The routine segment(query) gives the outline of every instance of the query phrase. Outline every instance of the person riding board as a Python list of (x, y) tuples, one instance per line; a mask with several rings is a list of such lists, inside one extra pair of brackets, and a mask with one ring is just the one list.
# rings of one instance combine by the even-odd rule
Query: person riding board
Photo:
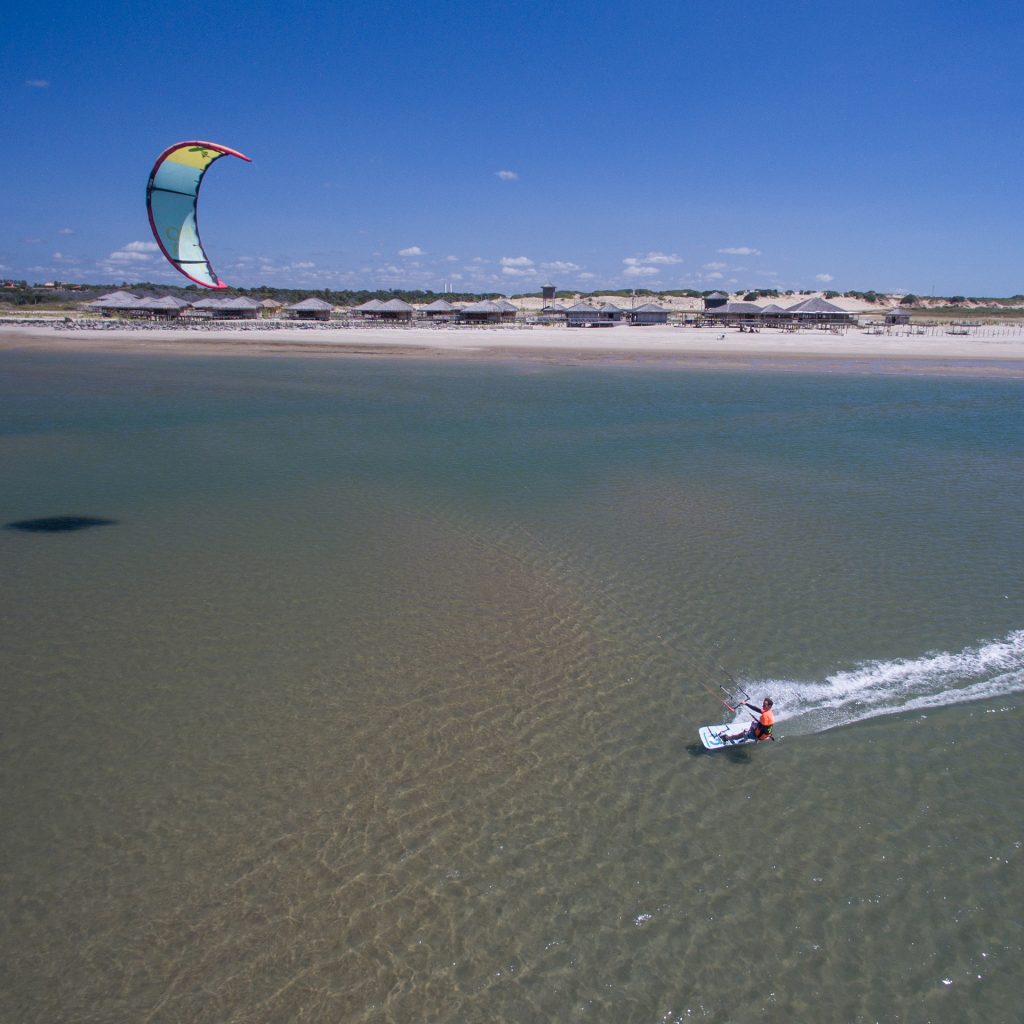
[(759, 714), (758, 718), (753, 720), (750, 727), (731, 735), (727, 735), (727, 730), (718, 734), (718, 739), (723, 743), (727, 743), (742, 739), (750, 739), (759, 741), (772, 739), (772, 728), (774, 724), (773, 703), (772, 697), (766, 696), (763, 700), (761, 708), (748, 702), (743, 702), (740, 706), (745, 707)]

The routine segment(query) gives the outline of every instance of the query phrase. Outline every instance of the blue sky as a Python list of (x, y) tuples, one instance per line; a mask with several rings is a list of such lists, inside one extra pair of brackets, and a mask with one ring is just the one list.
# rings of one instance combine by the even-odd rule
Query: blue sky
[(552, 3), (372, 2), (361, 4), (228, 4), (20, 3), (4, 16), (0, 92), (8, 152), (0, 196), (0, 275), (31, 280), (186, 282), (156, 253), (145, 213), (145, 182), (155, 157), (171, 143), (192, 139), (216, 141), (246, 153), (253, 163), (221, 159), (204, 181), (199, 223), (213, 266), (229, 284), (323, 288), (398, 287), (513, 292), (535, 290), (547, 279), (566, 289), (759, 287), (908, 290), (923, 294), (1007, 295), (1024, 292), (1024, 239), (1020, 195), (1024, 164), (1024, 10), (1018, 2), (750, 2)]

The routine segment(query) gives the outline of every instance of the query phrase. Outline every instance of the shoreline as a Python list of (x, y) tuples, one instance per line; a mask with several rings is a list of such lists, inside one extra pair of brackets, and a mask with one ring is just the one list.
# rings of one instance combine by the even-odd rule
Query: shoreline
[(136, 325), (92, 327), (24, 323), (0, 325), (0, 351), (90, 352), (183, 355), (456, 359), (527, 360), (555, 363), (622, 365), (667, 365), (711, 369), (745, 368), (988, 376), (1024, 379), (1024, 331), (1002, 330), (971, 336), (927, 336), (897, 333), (882, 335), (852, 328), (838, 335), (826, 330), (785, 331), (766, 329), (754, 334), (719, 328), (682, 328), (670, 326), (587, 328), (465, 328), (325, 327), (313, 329), (285, 326), (186, 328), (177, 326), (143, 327)]

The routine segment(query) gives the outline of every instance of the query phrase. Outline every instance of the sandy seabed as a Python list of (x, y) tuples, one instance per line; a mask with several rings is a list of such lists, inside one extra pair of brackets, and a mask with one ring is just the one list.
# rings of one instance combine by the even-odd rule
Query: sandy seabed
[(116, 327), (107, 322), (90, 326), (40, 321), (0, 325), (0, 351), (25, 350), (229, 355), (342, 356), (526, 359), (560, 363), (665, 364), (710, 368), (750, 367), (784, 369), (913, 373), (945, 373), (1024, 378), (1024, 328), (980, 328), (965, 336), (934, 331), (921, 335), (896, 330), (886, 335), (853, 328), (839, 333), (823, 330), (741, 332), (734, 329), (662, 326), (577, 329), (544, 327), (466, 328), (318, 326), (314, 329), (264, 324), (202, 327), (145, 327), (132, 322)]

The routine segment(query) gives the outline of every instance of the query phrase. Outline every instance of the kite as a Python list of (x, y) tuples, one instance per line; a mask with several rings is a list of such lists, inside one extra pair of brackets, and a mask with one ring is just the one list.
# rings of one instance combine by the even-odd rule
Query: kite
[(147, 208), (152, 232), (164, 256), (182, 274), (198, 284), (214, 289), (223, 289), (227, 286), (215, 273), (202, 246), (197, 225), (197, 205), (199, 189), (206, 171), (213, 162), (227, 154), (251, 163), (250, 158), (232, 149), (209, 142), (192, 141), (174, 144), (158, 157), (150, 174), (147, 186)]

